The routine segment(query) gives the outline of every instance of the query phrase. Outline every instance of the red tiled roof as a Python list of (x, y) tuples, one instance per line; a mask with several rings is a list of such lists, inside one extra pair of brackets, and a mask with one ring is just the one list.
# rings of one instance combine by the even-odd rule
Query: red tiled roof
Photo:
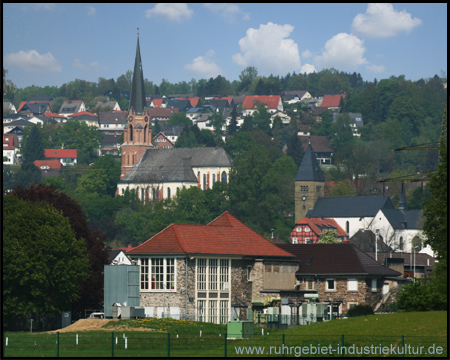
[(173, 224), (167, 227), (159, 233), (127, 253), (134, 254), (149, 253), (182, 254), (240, 255), (253, 256), (271, 256), (292, 257), (293, 255), (277, 247), (238, 220), (229, 213), (227, 211), (207, 225), (197, 225)]
[[(19, 143), (18, 139), (17, 134), (13, 134), (5, 135), (4, 133), (3, 138), (3, 150), (14, 150), (14, 149), (19, 147)], [(4, 145), (7, 144), (6, 146)]]
[(230, 96), (228, 97), (216, 97), (213, 99), (218, 100), (227, 100), (229, 105), (230, 105), (233, 98)]
[(321, 107), (323, 108), (334, 107), (339, 107), (340, 103), (341, 97), (345, 98), (346, 96), (345, 92), (344, 94), (332, 95), (324, 95), (324, 99), (323, 99)]
[(334, 219), (324, 218), (325, 219), (310, 217), (312, 218), (305, 217), (298, 222), (295, 226), (302, 225), (308, 225), (315, 234), (319, 236), (322, 234), (323, 230), (327, 230), (331, 229), (332, 230), (337, 230), (337, 237), (348, 237), (348, 235), (337, 223)]
[(244, 100), (242, 105), (242, 109), (257, 109), (260, 103), (264, 103), (267, 105), (267, 109), (276, 109), (278, 106), (280, 102), (280, 96), (278, 95), (272, 96), (274, 95), (268, 96), (260, 96), (254, 95), (252, 96), (246, 96)]
[(304, 151), (306, 151), (309, 141), (311, 142), (311, 146), (314, 152), (319, 153), (323, 153), (334, 152), (333, 148), (331, 146), (330, 142), (326, 136), (306, 136), (302, 135), (298, 137), (302, 143), (302, 147)]
[(153, 117), (169, 117), (173, 115), (174, 114), (179, 112), (177, 108), (169, 108), (171, 109), (163, 108), (149, 108), (151, 109), (148, 109), (151, 119)]
[(165, 100), (161, 98), (159, 99), (153, 99), (152, 101), (154, 105), (156, 108), (160, 108), (162, 103), (163, 103), (163, 100)]
[(95, 114), (87, 111), (81, 111), (83, 112), (78, 112), (71, 115), (70, 114), (71, 119), (73, 117), (85, 115), (93, 116), (97, 117), (99, 116)]
[(34, 161), (35, 167), (36, 165), (39, 169), (42, 166), (46, 165), (51, 169), (60, 170), (62, 165), (59, 161), (55, 159), (56, 160), (38, 160)]
[(65, 116), (57, 114), (58, 113), (48, 112), (46, 113), (44, 113), (43, 116), (47, 117), (51, 117), (66, 118)]
[(17, 108), (17, 112), (20, 112), (23, 107), (23, 106), (27, 104), (27, 101), (22, 101), (19, 105), (18, 110)]
[(48, 158), (77, 158), (77, 150), (75, 149), (45, 149), (45, 157)]
[(65, 100), (62, 102), (66, 103), (66, 102), (70, 103), (77, 102), (82, 102), (82, 100)]

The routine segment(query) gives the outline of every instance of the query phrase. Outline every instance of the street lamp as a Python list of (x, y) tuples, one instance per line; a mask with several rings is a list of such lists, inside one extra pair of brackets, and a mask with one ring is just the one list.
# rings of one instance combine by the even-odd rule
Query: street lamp
[(415, 246), (413, 247), (414, 257), (414, 263), (413, 274), (414, 281), (415, 283), (416, 272), (415, 274), (416, 262), (416, 252), (415, 248), (416, 249), (420, 246)]

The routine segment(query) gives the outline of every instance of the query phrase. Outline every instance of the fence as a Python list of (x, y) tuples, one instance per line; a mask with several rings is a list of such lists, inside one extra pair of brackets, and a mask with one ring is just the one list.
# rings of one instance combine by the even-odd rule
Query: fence
[(180, 335), (171, 333), (135, 332), (112, 332), (102, 331), (83, 333), (58, 333), (54, 334), (42, 333), (19, 333), (3, 332), (3, 357), (159, 357), (225, 357), (254, 356), (258, 357), (273, 356), (330, 356), (334, 357), (347, 356), (389, 356), (394, 357), (411, 356), (428, 357), (432, 356), (447, 357), (447, 336), (405, 336), (329, 335), (311, 336), (288, 335), (277, 333), (269, 336), (270, 329), (255, 329), (255, 334), (260, 335), (250, 339), (227, 339), (227, 334), (202, 335), (198, 334)]

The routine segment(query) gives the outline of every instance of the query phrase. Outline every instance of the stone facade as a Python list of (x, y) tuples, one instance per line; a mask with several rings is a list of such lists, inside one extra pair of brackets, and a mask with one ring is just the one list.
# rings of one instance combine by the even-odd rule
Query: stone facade
[(306, 216), (308, 210), (314, 208), (316, 202), (319, 197), (325, 197), (325, 182), (309, 181), (295, 181), (295, 223), (297, 223)]
[[(340, 309), (340, 313), (346, 315), (351, 305), (366, 304), (373, 306), (379, 301), (382, 293), (383, 278), (343, 277), (337, 277), (332, 275), (324, 277), (305, 276), (299, 281), (299, 290), (303, 290), (303, 293), (317, 293), (318, 288), (319, 300), (321, 302), (341, 302)], [(357, 287), (356, 290), (348, 290), (348, 279), (356, 279), (357, 283)], [(334, 290), (329, 290), (327, 286), (327, 280), (334, 280)], [(377, 279), (376, 290), (372, 290), (372, 279)], [(300, 301), (305, 301), (304, 297), (300, 296)]]

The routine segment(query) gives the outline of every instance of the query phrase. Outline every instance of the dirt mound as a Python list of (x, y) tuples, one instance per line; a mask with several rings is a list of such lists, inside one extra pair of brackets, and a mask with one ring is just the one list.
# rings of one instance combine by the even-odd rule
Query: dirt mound
[(106, 329), (101, 327), (103, 326), (111, 321), (118, 321), (118, 319), (81, 319), (70, 325), (62, 329), (46, 332), (49, 333), (54, 333), (58, 332), (62, 333), (67, 332), (90, 331), (94, 330), (107, 331), (123, 331), (127, 330), (138, 331), (155, 331), (155, 329), (139, 327), (132, 327), (125, 325), (118, 326)]
[(74, 323), (64, 328), (58, 330), (50, 331), (47, 333), (66, 332), (86, 331), (95, 330), (104, 330), (111, 331), (111, 329), (102, 329), (101, 327), (111, 321), (116, 321), (119, 319), (80, 319)]

